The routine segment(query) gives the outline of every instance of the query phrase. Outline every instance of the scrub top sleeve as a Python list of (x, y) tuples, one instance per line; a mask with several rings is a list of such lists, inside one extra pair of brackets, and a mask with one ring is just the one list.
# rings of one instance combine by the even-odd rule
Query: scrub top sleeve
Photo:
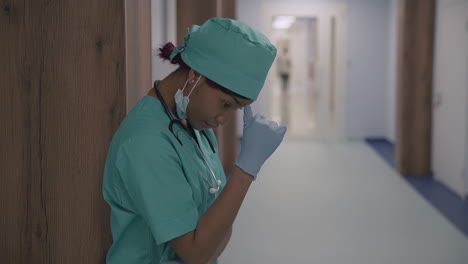
[(192, 197), (192, 191), (184, 175), (179, 157), (169, 142), (162, 139), (148, 136), (146, 137), (134, 137), (122, 144), (117, 153), (116, 165), (125, 188), (137, 213), (141, 215), (150, 228), (156, 242), (159, 245), (194, 230), (198, 224), (199, 214), (196, 205)]

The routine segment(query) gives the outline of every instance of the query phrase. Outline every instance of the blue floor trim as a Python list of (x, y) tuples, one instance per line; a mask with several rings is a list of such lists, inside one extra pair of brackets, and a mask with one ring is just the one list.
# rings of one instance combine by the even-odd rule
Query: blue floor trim
[[(417, 191), (426, 199), (443, 215), (463, 233), (468, 237), (468, 201), (462, 199), (441, 183), (433, 179), (431, 175), (423, 177), (405, 176), (404, 179)], [(374, 138), (365, 140), (391, 167), (395, 168), (395, 149), (393, 144), (385, 139)]]

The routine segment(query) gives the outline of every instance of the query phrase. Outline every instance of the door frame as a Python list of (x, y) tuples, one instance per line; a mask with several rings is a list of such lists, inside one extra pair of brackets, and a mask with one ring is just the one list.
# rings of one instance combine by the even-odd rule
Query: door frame
[[(444, 131), (439, 128), (443, 127), (447, 129), (447, 127), (440, 124), (445, 117), (438, 114), (438, 110), (439, 104), (443, 105), (450, 104), (450, 101), (443, 102), (443, 100), (447, 78), (444, 73), (444, 67), (439, 59), (442, 55), (438, 52), (445, 52), (450, 49), (442, 45), (446, 43), (446, 36), (439, 36), (447, 22), (442, 20), (448, 17), (454, 15), (448, 12), (449, 8), (454, 9), (458, 11), (462, 8), (468, 9), (468, 1), (450, 0), (437, 2), (436, 6), (435, 43), (434, 68), (434, 78), (433, 91), (434, 95), (433, 102), (434, 106), (432, 118), (432, 155), (431, 160), (434, 173), (434, 178), (450, 189), (455, 194), (461, 198), (467, 197), (468, 193), (468, 174), (466, 165), (468, 161), (468, 80), (465, 75), (465, 101), (462, 107), (465, 115), (465, 122), (464, 145), (459, 149), (455, 150), (451, 149), (450, 153), (438, 153), (442, 151), (438, 146), (450, 144), (445, 139), (440, 137)], [(459, 167), (449, 163), (446, 159), (450, 159), (450, 155), (458, 156), (463, 155), (459, 161), (465, 163)], [(465, 9), (465, 41), (468, 42), (468, 17)], [(465, 59), (466, 66), (468, 66), (468, 55)]]
[[(468, 162), (468, 80), (467, 78), (466, 85), (466, 100), (467, 104), (465, 106), (466, 120), (466, 124), (465, 145), (465, 158), (464, 177), (464, 195), (463, 193), (464, 198), (468, 200), (468, 170), (467, 166)], [(465, 33), (466, 31), (465, 37), (468, 43), (468, 15), (465, 15)], [(468, 1), (465, 1), (465, 5), (464, 6), (465, 10), (465, 14), (468, 14)], [(466, 61), (467, 66), (468, 64), (468, 53), (465, 59)]]

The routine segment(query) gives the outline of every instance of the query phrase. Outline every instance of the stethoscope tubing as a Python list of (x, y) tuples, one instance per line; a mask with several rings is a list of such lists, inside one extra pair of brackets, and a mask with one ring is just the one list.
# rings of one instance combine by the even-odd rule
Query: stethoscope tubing
[[(214, 185), (202, 174), (201, 175), (211, 188), (210, 189), (210, 193), (214, 194), (220, 189), (221, 182), (216, 176), (214, 172), (200, 147), (198, 142), (195, 139), (195, 134), (192, 134), (188, 128), (182, 123), (180, 119), (175, 119), (170, 111), (167, 106), (158, 89), (157, 90), (157, 85), (158, 81), (154, 81), (154, 89), (165, 110), (166, 113), (170, 120), (169, 129), (170, 131), (177, 140), (183, 147), (183, 144), (179, 137), (175, 133), (173, 129), (173, 124), (178, 124), (185, 131), (189, 134), (197, 149), (209, 170), (211, 175), (215, 182), (216, 186)], [(206, 138), (210, 145), (211, 149), (215, 152), (212, 144), (205, 132), (203, 130), (203, 134)]]

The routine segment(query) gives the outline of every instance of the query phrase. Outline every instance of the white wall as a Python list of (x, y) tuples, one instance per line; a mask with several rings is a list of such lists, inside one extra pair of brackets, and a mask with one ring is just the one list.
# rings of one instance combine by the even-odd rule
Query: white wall
[[(390, 13), (390, 0), (312, 0), (308, 1), (288, 0), (287, 3), (291, 5), (295, 3), (345, 3), (348, 7), (348, 61), (346, 111), (345, 137), (352, 139), (362, 139), (366, 137), (383, 137), (388, 136), (388, 114), (389, 64), (389, 51), (390, 29), (389, 25)], [(263, 3), (287, 2), (279, 0), (238, 0), (238, 19), (249, 24), (257, 29), (261, 28), (260, 8)], [(259, 105), (266, 104), (269, 102), (262, 102), (260, 94)]]
[[(465, 164), (468, 164), (468, 105), (465, 105), (466, 111), (466, 126), (465, 145)], [(465, 166), (464, 175), (464, 180), (463, 185), (464, 183), (464, 195), (463, 195), (465, 199), (468, 199), (468, 168), (466, 167)], [(466, 93), (467, 99), (466, 97), (466, 102), (468, 102), (468, 79), (465, 84), (466, 89)], [(468, 14), (468, 4), (466, 3), (465, 3), (464, 8), (465, 6), (465, 14)], [(468, 35), (468, 20), (468, 18), (465, 27)], [(467, 77), (468, 75), (468, 55), (466, 59), (467, 65)], [(468, 0), (464, 0), (466, 1), (464, 2), (468, 2)], [(467, 35), (467, 38), (468, 40), (468, 36)]]
[(388, 101), (387, 110), (387, 122), (386, 137), (391, 143), (396, 143), (396, 116), (397, 110), (396, 106), (397, 100), (397, 84), (398, 86), (397, 77), (398, 77), (397, 70), (398, 63), (397, 59), (398, 55), (398, 16), (399, 0), (390, 0), (389, 13), (389, 29), (388, 58), (388, 78), (387, 103)]
[(390, 2), (387, 0), (349, 0), (348, 3), (349, 20), (348, 33), (348, 38), (349, 48), (348, 53), (349, 63), (348, 67), (347, 108), (347, 136), (351, 139), (361, 139), (367, 137), (381, 137), (387, 135), (387, 112), (388, 100), (387, 96), (388, 86), (388, 74), (389, 12), (389, 6)]
[(466, 162), (468, 154), (467, 150), (468, 138), (467, 108), (468, 66), (468, 0), (439, 0), (437, 4), (434, 64), (434, 83), (433, 87), (435, 98), (440, 98), (434, 106), (433, 115), (432, 152), (432, 164), (435, 179), (439, 180), (462, 197), (466, 195), (467, 187)]

